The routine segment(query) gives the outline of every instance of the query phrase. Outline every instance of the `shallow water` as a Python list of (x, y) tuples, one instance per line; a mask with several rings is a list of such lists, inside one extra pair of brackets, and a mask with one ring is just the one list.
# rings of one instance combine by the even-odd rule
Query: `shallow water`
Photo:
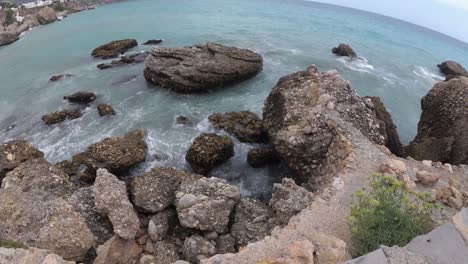
[[(468, 46), (422, 28), (384, 17), (348, 9), (301, 1), (257, 0), (131, 0), (126, 2), (103, 6), (93, 10), (72, 15), (61, 22), (33, 29), (22, 36), (21, 40), (9, 46), (0, 48), (0, 128), (0, 142), (14, 138), (26, 138), (45, 152), (47, 159), (54, 162), (69, 158), (103, 137), (119, 135), (133, 129), (143, 128), (147, 130), (151, 154), (148, 162), (138, 169), (143, 170), (159, 165), (167, 165), (188, 168), (183, 156), (194, 137), (203, 131), (214, 131), (205, 118), (213, 112), (248, 110), (261, 113), (264, 100), (279, 77), (315, 64), (323, 71), (337, 69), (361, 95), (376, 95), (382, 98), (397, 124), (403, 141), (407, 143), (414, 137), (420, 113), (419, 101), (441, 77), (435, 65), (444, 60), (452, 59), (468, 66)], [(264, 71), (254, 78), (241, 84), (205, 95), (181, 95), (147, 84), (142, 75), (144, 64), (101, 71), (95, 66), (103, 61), (93, 60), (89, 55), (93, 48), (110, 40), (135, 37), (140, 43), (152, 38), (163, 38), (165, 46), (189, 45), (211, 41), (252, 49), (265, 57)], [(118, 113), (114, 118), (99, 118), (95, 108), (88, 108), (82, 118), (56, 126), (45, 127), (39, 119), (43, 114), (69, 106), (61, 97), (79, 90), (89, 90), (98, 93), (98, 101), (112, 104)], [(213, 172), (217, 176), (227, 178), (241, 186), (245, 195), (267, 193), (273, 180), (270, 176), (277, 173), (274, 169), (251, 169), (244, 163), (250, 144), (236, 144), (236, 157)], [(332, 55), (329, 49), (341, 42), (350, 43), (360, 56), (360, 60), (352, 61)], [(50, 75), (68, 72), (77, 76), (57, 83), (48, 83)], [(188, 116), (193, 122), (192, 126), (175, 125), (175, 118), (180, 115)], [(5, 128), (14, 122), (16, 127), (8, 132)], [(147, 46), (138, 46), (137, 51), (148, 50)]]

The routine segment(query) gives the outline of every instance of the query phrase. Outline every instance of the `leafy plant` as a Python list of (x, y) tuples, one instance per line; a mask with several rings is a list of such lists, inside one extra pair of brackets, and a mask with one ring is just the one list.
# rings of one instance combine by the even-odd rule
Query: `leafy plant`
[(14, 23), (15, 19), (14, 20), (13, 13), (14, 13), (12, 9), (6, 9), (5, 12), (5, 25), (9, 25)]
[(429, 198), (429, 194), (423, 193), (416, 193), (405, 189), (403, 182), (397, 180), (390, 176), (385, 176), (377, 174), (372, 176), (370, 185), (371, 189), (367, 194), (364, 190), (358, 191), (354, 197), (349, 220), (351, 230), (353, 246), (352, 252), (354, 257), (362, 256), (379, 248), (380, 245), (392, 246), (396, 245), (400, 246), (404, 246), (408, 243), (415, 237), (426, 233), (432, 229), (433, 225), (430, 216), (433, 209), (433, 205), (427, 202)]

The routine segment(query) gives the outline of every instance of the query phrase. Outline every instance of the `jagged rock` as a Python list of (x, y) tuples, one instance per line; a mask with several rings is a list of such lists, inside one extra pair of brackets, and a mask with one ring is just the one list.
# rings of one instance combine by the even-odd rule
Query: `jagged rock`
[(29, 246), (51, 250), (68, 260), (81, 260), (95, 243), (93, 234), (89, 229), (84, 218), (65, 200), (71, 193), (72, 186), (68, 176), (61, 170), (42, 159), (35, 159), (26, 162), (7, 174), (3, 181), (0, 191), (0, 234), (1, 239), (17, 241)]
[(49, 80), (52, 82), (54, 82), (65, 79), (75, 76), (71, 74), (59, 74), (61, 75), (56, 75), (52, 76)]
[(458, 63), (454, 61), (446, 61), (442, 63), (438, 65), (437, 65), (441, 72), (442, 73), (446, 76), (468, 76), (468, 73), (463, 66)]
[(133, 203), (140, 209), (147, 212), (156, 213), (165, 210), (168, 206), (172, 204), (175, 198), (175, 194), (182, 182), (187, 181), (193, 181), (203, 176), (194, 175), (169, 167), (160, 167), (135, 177), (131, 182), (130, 187), (130, 191)]
[(8, 45), (18, 40), (19, 40), (19, 35), (15, 32), (0, 32), (0, 46)]
[(164, 239), (172, 225), (173, 227), (177, 221), (177, 213), (173, 210), (167, 210), (152, 216), (148, 224), (148, 234), (152, 241), (156, 242)]
[(227, 229), (229, 222), (229, 218), (236, 202), (240, 199), (240, 192), (239, 188), (228, 184), (225, 180), (217, 178), (204, 178), (191, 182), (183, 182), (176, 194), (176, 199), (175, 203), (180, 223), (183, 227), (196, 229), (204, 231), (215, 231), (219, 233), (224, 233)]
[(440, 176), (440, 175), (433, 173), (432, 173), (425, 171), (417, 171), (416, 173), (416, 177), (423, 185), (427, 186), (431, 186), (437, 182), (439, 180)]
[(233, 215), (233, 222), (230, 233), (236, 240), (238, 246), (245, 246), (249, 243), (259, 241), (269, 234), (275, 225), (271, 218), (273, 217), (273, 212), (271, 208), (261, 203), (261, 202), (250, 199), (241, 199), (235, 207)]
[(119, 236), (124, 239), (130, 240), (135, 239), (137, 233), (140, 227), (140, 221), (129, 200), (127, 195), (127, 191), (125, 183), (121, 181), (114, 175), (103, 169), (98, 169), (94, 187), (94, 192), (96, 208), (103, 214), (108, 216), (113, 226), (114, 232)]
[(356, 58), (357, 56), (357, 55), (353, 49), (349, 45), (345, 44), (340, 44), (339, 46), (332, 49), (333, 54), (335, 54), (339, 56), (347, 56), (351, 58)]
[(100, 116), (110, 116), (115, 115), (115, 112), (112, 106), (107, 104), (98, 104), (97, 107), (98, 112)]
[(209, 121), (213, 124), (215, 128), (223, 129), (237, 137), (241, 142), (254, 143), (263, 143), (267, 141), (266, 135), (263, 130), (262, 122), (258, 115), (249, 111), (243, 111), (239, 112), (217, 113), (209, 116)]
[(217, 255), (218, 254), (235, 253), (236, 251), (236, 240), (232, 235), (228, 234), (226, 234), (219, 236), (216, 240)]
[(273, 148), (266, 148), (260, 147), (258, 148), (250, 149), (247, 155), (247, 161), (250, 166), (254, 168), (259, 168), (271, 163), (275, 163), (279, 161), (279, 159), (276, 153)]
[(109, 221), (107, 217), (100, 214), (96, 208), (94, 196), (93, 187), (84, 187), (86, 188), (81, 188), (73, 193), (73, 195), (67, 200), (73, 207), (75, 211), (80, 213), (84, 218), (88, 226), (91, 231), (95, 235), (97, 244), (100, 245), (104, 244), (107, 241), (113, 236), (113, 230), (112, 225)]
[(344, 161), (352, 151), (351, 141), (345, 135), (346, 126), (353, 126), (373, 142), (382, 145), (386, 140), (380, 132), (379, 122), (373, 110), (367, 106), (365, 99), (358, 96), (356, 92), (352, 90), (350, 84), (335, 72), (322, 73), (314, 66), (310, 66), (307, 70), (294, 73), (281, 78), (266, 100), (263, 115), (263, 124), (272, 145), (281, 158), (286, 161), (290, 168), (296, 172), (295, 178), (300, 183), (312, 189), (330, 179), (330, 175), (337, 172), (345, 166)]
[(161, 39), (152, 39), (154, 40), (149, 40), (142, 44), (145, 45), (156, 45), (161, 43), (164, 41)]
[(150, 82), (158, 86), (171, 89), (177, 92), (186, 93), (206, 92), (211, 89), (217, 88), (243, 81), (252, 77), (262, 70), (263, 60), (261, 56), (249, 50), (229, 47), (214, 43), (208, 43), (205, 45), (199, 45), (190, 47), (176, 48), (157, 48), (153, 49), (150, 56), (147, 60), (146, 67), (144, 73), (146, 79)]
[(93, 50), (91, 55), (95, 58), (108, 59), (118, 57), (119, 55), (124, 53), (130, 49), (135, 47), (138, 46), (138, 42), (134, 39), (123, 39), (125, 40), (121, 40), (113, 41), (111, 42), (100, 46)]
[(73, 94), (72, 95), (64, 96), (64, 99), (74, 103), (80, 103), (87, 104), (93, 102), (96, 98), (96, 94), (92, 92), (81, 91)]
[(185, 157), (186, 161), (190, 164), (192, 168), (195, 173), (203, 175), (207, 175), (213, 168), (234, 156), (234, 143), (229, 137), (225, 136), (220, 136), (215, 134), (207, 133), (203, 133), (194, 140)]
[(453, 208), (460, 210), (464, 205), (464, 199), (465, 199), (463, 195), (459, 190), (454, 187), (447, 187), (440, 189), (436, 194), (436, 199), (441, 201), (445, 204)]
[(44, 7), (37, 12), (36, 17), (40, 24), (42, 25), (51, 23), (56, 21), (57, 19), (57, 17), (55, 11), (50, 7)]
[(6, 176), (7, 172), (11, 171), (17, 167), (21, 164), (27, 161), (44, 157), (44, 153), (39, 150), (25, 140), (15, 140), (6, 142), (0, 145), (0, 185), (3, 178)]
[(278, 218), (278, 221), (284, 224), (288, 222), (290, 218), (309, 206), (313, 202), (313, 197), (312, 193), (301, 187), (297, 186), (293, 180), (288, 178), (284, 178), (281, 184), (274, 184), (272, 191), (272, 198), (270, 201), (270, 205), (276, 213)]
[(444, 163), (449, 163), (454, 165), (463, 164), (468, 164), (468, 78), (459, 76), (448, 81), (436, 84), (433, 88), (421, 101), (422, 109), (421, 118), (418, 125), (418, 132), (416, 137), (406, 149), (406, 154), (418, 160), (425, 160), (438, 161)]
[(407, 172), (407, 168), (405, 163), (403, 161), (396, 159), (389, 159), (389, 160), (381, 164), (378, 171), (387, 175), (393, 175), (395, 176), (402, 175)]
[(389, 148), (391, 152), (398, 156), (403, 156), (403, 146), (400, 140), (396, 125), (394, 123), (390, 113), (386, 110), (385, 106), (379, 97), (365, 97), (371, 101), (374, 107), (375, 114), (378, 119), (381, 120), (380, 125), (380, 129), (381, 133), (385, 138), (385, 145)]
[(98, 63), (97, 68), (102, 70), (111, 68), (123, 66), (125, 65), (139, 63), (144, 62), (149, 55), (151, 53), (147, 52), (141, 52), (143, 53), (139, 53), (128, 56), (123, 56), (118, 60), (113, 60), (112, 62), (108, 63), (99, 64)]
[(216, 254), (216, 247), (214, 242), (205, 240), (202, 236), (195, 235), (186, 239), (183, 246), (182, 251), (186, 259), (194, 263), (199, 263), (200, 260), (207, 258)]
[(138, 264), (142, 248), (137, 245), (134, 240), (125, 240), (121, 238), (116, 235), (104, 244), (98, 247), (97, 252), (97, 257), (93, 263), (96, 264)]
[(65, 109), (67, 110), (63, 110), (55, 112), (42, 116), (42, 120), (46, 125), (50, 125), (57, 124), (61, 123), (68, 119), (69, 120), (73, 120), (81, 117), (82, 115), (81, 111), (78, 109)]
[(49, 250), (34, 248), (23, 249), (21, 248), (12, 249), (6, 248), (0, 248), (0, 264), (75, 264), (75, 261), (66, 261), (60, 256)]

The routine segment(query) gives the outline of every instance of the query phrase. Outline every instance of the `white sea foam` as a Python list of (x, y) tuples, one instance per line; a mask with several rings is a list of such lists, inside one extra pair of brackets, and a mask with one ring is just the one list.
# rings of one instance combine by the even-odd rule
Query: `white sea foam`
[(354, 71), (370, 73), (375, 70), (374, 66), (369, 63), (367, 59), (363, 57), (359, 57), (355, 59), (352, 59), (344, 57), (339, 57), (341, 58), (336, 59), (348, 68)]
[(416, 66), (414, 70), (413, 71), (414, 74), (422, 78), (427, 79), (434, 81), (440, 81), (445, 79), (443, 76), (436, 74), (432, 72), (426, 68), (421, 66)]

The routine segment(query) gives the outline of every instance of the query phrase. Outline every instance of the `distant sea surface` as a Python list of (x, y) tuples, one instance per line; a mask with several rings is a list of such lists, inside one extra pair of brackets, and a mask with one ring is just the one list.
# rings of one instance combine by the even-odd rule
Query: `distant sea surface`
[[(415, 136), (420, 113), (420, 99), (439, 81), (443, 79), (435, 65), (450, 58), (468, 66), (468, 45), (438, 33), (394, 19), (351, 9), (303, 1), (287, 0), (131, 0), (72, 15), (63, 21), (31, 30), (22, 36), (20, 41), (0, 49), (0, 142), (15, 138), (27, 139), (46, 153), (46, 158), (53, 162), (67, 159), (104, 137), (120, 135), (130, 130), (142, 128), (147, 130), (150, 149), (149, 161), (139, 167), (137, 172), (161, 165), (189, 169), (183, 157), (193, 138), (203, 131), (214, 131), (206, 117), (214, 112), (249, 110), (261, 114), (264, 100), (280, 77), (315, 64), (323, 71), (336, 70), (362, 95), (380, 96), (393, 116), (403, 141), (407, 143)], [(95, 66), (103, 61), (91, 59), (90, 52), (99, 45), (115, 39), (134, 38), (141, 43), (149, 39), (163, 38), (163, 46), (184, 46), (212, 41), (254, 50), (264, 56), (264, 71), (249, 81), (205, 95), (181, 95), (147, 84), (142, 75), (144, 64), (101, 71)], [(241, 186), (245, 195), (257, 195), (270, 190), (273, 168), (251, 169), (245, 163), (246, 152), (253, 145), (237, 144), (235, 158), (214, 171), (213, 175), (225, 178)], [(81, 90), (95, 91), (98, 95), (98, 101), (112, 104), (118, 113), (114, 118), (100, 118), (94, 106), (86, 109), (82, 118), (56, 126), (46, 126), (40, 121), (43, 114), (68, 107), (63, 96)], [(361, 58), (354, 61), (332, 55), (330, 49), (342, 42), (350, 44)], [(47, 81), (52, 74), (73, 73), (75, 77), (54, 83)], [(175, 125), (175, 119), (180, 115), (187, 116), (194, 123), (190, 126)], [(149, 50), (148, 46), (139, 46), (135, 51)], [(15, 127), (7, 132), (6, 128), (14, 123)]]

